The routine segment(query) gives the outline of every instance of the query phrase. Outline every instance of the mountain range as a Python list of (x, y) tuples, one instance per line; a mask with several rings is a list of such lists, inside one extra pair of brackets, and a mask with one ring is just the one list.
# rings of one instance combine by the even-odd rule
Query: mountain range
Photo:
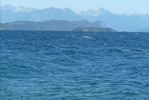
[(0, 30), (11, 30), (11, 28), (10, 27), (3, 25), (5, 24), (0, 23)]
[(137, 32), (149, 32), (149, 27), (147, 28), (137, 30)]
[(122, 30), (129, 31), (135, 31), (141, 29), (145, 29), (143, 28), (149, 27), (149, 14), (119, 14), (113, 13), (103, 8), (101, 8), (97, 10), (90, 10), (78, 12), (74, 11), (71, 9), (67, 8), (63, 9), (55, 8), (47, 8), (43, 9), (29, 8), (24, 7), (20, 6), (21, 7), (6, 6), (2, 6), (1, 9), (1, 21), (2, 23), (6, 23), (16, 21), (31, 21), (40, 22), (48, 20), (61, 20), (74, 21), (78, 21), (87, 20), (90, 22), (98, 21), (106, 23), (106, 26), (109, 27), (113, 28), (119, 31), (124, 31)]

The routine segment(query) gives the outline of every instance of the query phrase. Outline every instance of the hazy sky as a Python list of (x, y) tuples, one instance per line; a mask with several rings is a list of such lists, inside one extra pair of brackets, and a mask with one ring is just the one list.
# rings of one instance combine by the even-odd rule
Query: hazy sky
[(6, 5), (19, 6), (31, 7), (38, 8), (46, 8), (50, 7), (63, 8), (70, 8), (74, 10), (81, 10), (79, 11), (90, 9), (100, 9), (98, 8), (102, 7), (110, 11), (117, 13), (145, 13), (143, 14), (148, 13), (149, 15), (149, 0), (1, 0), (1, 4), (2, 6)]

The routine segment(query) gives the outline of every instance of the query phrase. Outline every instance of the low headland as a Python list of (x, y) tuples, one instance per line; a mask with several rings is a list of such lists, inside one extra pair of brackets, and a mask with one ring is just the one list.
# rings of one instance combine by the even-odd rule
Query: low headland
[(90, 22), (86, 20), (78, 21), (74, 21), (58, 20), (50, 20), (48, 21), (39, 22), (29, 21), (17, 21), (5, 23), (0, 23), (0, 30), (31, 30), (48, 31), (75, 31), (92, 32), (117, 32), (117, 31), (111, 28), (107, 28), (105, 23), (101, 22), (103, 21)]

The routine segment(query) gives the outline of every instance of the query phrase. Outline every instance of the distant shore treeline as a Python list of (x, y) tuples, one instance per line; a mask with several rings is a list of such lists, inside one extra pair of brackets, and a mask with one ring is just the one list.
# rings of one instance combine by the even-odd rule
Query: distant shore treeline
[[(48, 21), (39, 22), (29, 21), (18, 21), (12, 22), (1, 24), (0, 25), (0, 29), (3, 30), (43, 30), (58, 31), (85, 31), (83, 30), (85, 27), (86, 31), (104, 31), (100, 29), (102, 29), (102, 28), (106, 29), (106, 25), (102, 22), (100, 21), (96, 21), (91, 23), (91, 22), (85, 20), (79, 21), (74, 21), (58, 20), (50, 20)], [(106, 31), (110, 31), (112, 30), (108, 30)]]

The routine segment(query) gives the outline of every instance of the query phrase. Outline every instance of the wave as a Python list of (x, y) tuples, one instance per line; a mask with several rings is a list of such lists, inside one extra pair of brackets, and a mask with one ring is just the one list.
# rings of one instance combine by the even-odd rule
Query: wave
[(82, 38), (89, 39), (94, 39), (94, 38), (87, 36), (82, 36)]

